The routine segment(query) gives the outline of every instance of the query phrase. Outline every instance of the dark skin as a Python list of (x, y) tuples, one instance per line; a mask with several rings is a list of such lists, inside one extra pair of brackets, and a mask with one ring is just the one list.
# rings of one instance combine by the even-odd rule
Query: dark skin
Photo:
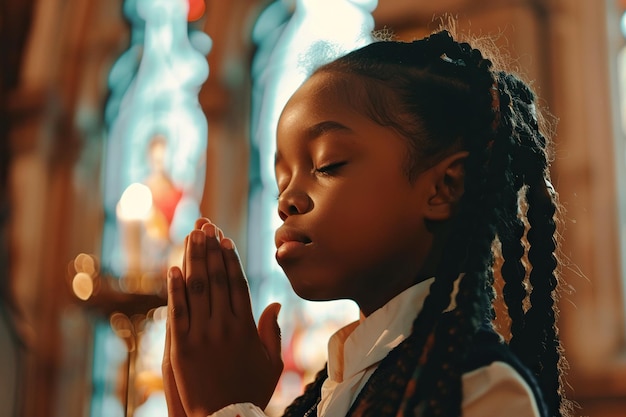
[[(175, 417), (205, 417), (229, 404), (245, 402), (251, 402), (262, 407), (266, 406), (275, 388), (283, 368), (280, 350), (280, 331), (276, 322), (280, 304), (272, 304), (265, 309), (259, 321), (258, 330), (253, 318), (248, 287), (239, 258), (232, 240), (224, 237), (221, 231), (207, 219), (200, 219), (186, 241), (184, 266), (171, 268), (168, 278), (168, 318), (163, 366), (164, 382), (169, 415)], [(235, 358), (236, 365), (222, 358)]]
[[(324, 87), (333, 81), (330, 74), (315, 74), (294, 95), (287, 105), (279, 122), (277, 142), (276, 175), (280, 194), (278, 208), (283, 225), (276, 233), (277, 259), (298, 295), (309, 300), (351, 299), (356, 302), (364, 315), (368, 315), (431, 272), (440, 256), (439, 239), (434, 235), (432, 225), (445, 223), (453, 214), (463, 191), (463, 162), (467, 155), (463, 152), (453, 153), (423, 171), (411, 182), (402, 168), (406, 154), (406, 141), (391, 128), (381, 126), (356, 111), (343, 99)], [(186, 241), (184, 267), (171, 269), (168, 278), (168, 322), (163, 370), (170, 417), (204, 417), (230, 404), (250, 402), (264, 409), (271, 398), (283, 367), (280, 352), (280, 333), (276, 320), (279, 304), (272, 304), (265, 309), (257, 326), (253, 319), (246, 279), (232, 240), (220, 237), (222, 232), (206, 219), (200, 219)]]
[(347, 76), (321, 72), (314, 75), (291, 97), (280, 118), (277, 130), (276, 177), (279, 191), (278, 208), (283, 224), (277, 231), (277, 261), (285, 272), (295, 292), (304, 299), (315, 301), (342, 299), (354, 300), (366, 317), (406, 289), (431, 275), (426, 275), (438, 249), (434, 247), (435, 239), (430, 223), (446, 221), (452, 214), (456, 202), (462, 193), (462, 181), (464, 152), (455, 153), (428, 167), (418, 166), (421, 171), (412, 182), (406, 172), (407, 139), (389, 126), (381, 126), (353, 107), (349, 100), (333, 84)]

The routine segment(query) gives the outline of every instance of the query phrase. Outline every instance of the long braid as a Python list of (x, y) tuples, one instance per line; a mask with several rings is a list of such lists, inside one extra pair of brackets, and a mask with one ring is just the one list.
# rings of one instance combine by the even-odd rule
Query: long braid
[(508, 185), (503, 188), (502, 197), (502, 210), (498, 224), (498, 236), (501, 243), (501, 253), (503, 260), (501, 267), (501, 274), (505, 284), (502, 290), (511, 323), (510, 330), (511, 336), (509, 343), (514, 352), (520, 350), (518, 346), (525, 324), (525, 313), (524, 304), (528, 294), (525, 282), (526, 274), (526, 268), (522, 260), (525, 253), (525, 248), (523, 242), (526, 230), (524, 223), (520, 217), (519, 193), (523, 186), (523, 177), (516, 173), (519, 159), (516, 150), (519, 146), (514, 130), (517, 124), (514, 118), (513, 109), (509, 88), (506, 82), (507, 74), (501, 72), (497, 74), (498, 82), (499, 108), (501, 114), (498, 141), (506, 143), (512, 164), (511, 168), (506, 176)]
[(506, 79), (516, 98), (512, 104), (519, 117), (515, 132), (518, 138), (518, 154), (516, 160), (515, 169), (524, 179), (526, 186), (525, 198), (527, 206), (526, 216), (529, 226), (527, 240), (529, 244), (528, 259), (530, 265), (529, 282), (532, 288), (529, 298), (530, 307), (525, 315), (522, 333), (523, 340), (511, 344), (511, 348), (535, 374), (544, 394), (550, 415), (556, 416), (569, 415), (571, 408), (570, 403), (564, 399), (561, 377), (561, 372), (565, 365), (556, 325), (558, 310), (555, 302), (557, 294), (558, 279), (556, 274), (558, 263), (555, 253), (557, 248), (556, 236), (557, 230), (555, 218), (558, 208), (556, 195), (550, 183), (549, 166), (545, 137), (541, 134), (535, 112), (534, 103), (535, 97), (528, 87), (510, 74)]
[(548, 406), (554, 415), (561, 415), (562, 391), (560, 375), (564, 359), (561, 354), (562, 350), (556, 325), (558, 310), (555, 303), (558, 280), (556, 273), (558, 263), (555, 254), (557, 246), (556, 239), (556, 223), (554, 218), (557, 208), (554, 198), (546, 184), (550, 177), (546, 170), (535, 179), (530, 181), (527, 195), (528, 205), (528, 219), (530, 226), (528, 233), (528, 240), (530, 244), (528, 256), (532, 268), (529, 278), (532, 289), (530, 296), (530, 307), (526, 315), (527, 338), (540, 342), (536, 369), (539, 382), (546, 395)]
[[(529, 279), (532, 286), (530, 297), (531, 306), (526, 317), (528, 337), (540, 342), (539, 347), (535, 353), (537, 360), (535, 371), (545, 392), (551, 392), (558, 393), (558, 377), (550, 364), (558, 364), (558, 354), (557, 350), (558, 342), (557, 333), (554, 325), (556, 321), (556, 311), (554, 303), (554, 294), (557, 284), (557, 279), (554, 273), (558, 263), (554, 255), (556, 247), (554, 236), (556, 228), (553, 218), (556, 210), (550, 199), (538, 195), (544, 190), (537, 190), (537, 185), (529, 187), (527, 196), (529, 203), (528, 215), (530, 226), (528, 233), (528, 239), (530, 243), (529, 258), (532, 268)], [(554, 398), (548, 398), (550, 409), (555, 409)]]

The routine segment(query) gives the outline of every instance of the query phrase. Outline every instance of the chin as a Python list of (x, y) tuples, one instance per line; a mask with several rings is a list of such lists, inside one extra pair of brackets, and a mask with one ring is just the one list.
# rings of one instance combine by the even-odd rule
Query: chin
[(292, 288), (296, 295), (301, 298), (307, 301), (317, 302), (328, 301), (336, 300), (342, 298), (330, 295), (325, 293), (314, 286), (304, 284), (301, 282), (294, 282), (294, 280), (289, 279)]

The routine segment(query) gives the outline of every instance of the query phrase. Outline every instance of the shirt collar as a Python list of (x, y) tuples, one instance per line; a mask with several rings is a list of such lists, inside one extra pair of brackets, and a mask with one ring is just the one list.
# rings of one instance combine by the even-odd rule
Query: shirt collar
[(336, 332), (330, 339), (328, 345), (328, 371), (330, 379), (339, 382), (379, 363), (389, 352), (403, 341), (411, 332), (414, 319), (422, 308), (425, 299), (429, 292), (430, 285), (435, 279), (431, 278), (414, 285), (401, 293), (367, 317), (362, 316), (359, 320), (347, 325)]

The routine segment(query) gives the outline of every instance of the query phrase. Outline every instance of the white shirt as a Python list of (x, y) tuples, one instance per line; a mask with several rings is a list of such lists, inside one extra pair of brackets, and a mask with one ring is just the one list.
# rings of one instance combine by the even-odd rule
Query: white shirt
[[(336, 417), (345, 416), (359, 393), (382, 359), (410, 334), (413, 321), (427, 296), (432, 279), (428, 279), (404, 291), (372, 314), (346, 326), (336, 332), (330, 339), (328, 345), (328, 379), (322, 384), (321, 399), (317, 412), (318, 417), (329, 416)], [(538, 417), (539, 413), (534, 397), (530, 388), (520, 375), (508, 364), (501, 362), (495, 362), (462, 375), (462, 417)], [(248, 403), (231, 405), (211, 415), (210, 417), (262, 417), (266, 416), (260, 408)]]

